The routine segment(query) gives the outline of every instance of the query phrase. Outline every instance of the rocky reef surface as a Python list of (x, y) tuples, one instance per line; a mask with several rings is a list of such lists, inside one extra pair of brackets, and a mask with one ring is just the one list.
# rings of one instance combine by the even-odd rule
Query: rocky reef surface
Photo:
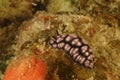
[[(17, 6), (13, 6), (15, 3), (11, 6), (15, 8), (12, 13), (16, 10), (16, 7), (18, 8), (19, 12), (8, 16), (7, 14), (1, 18), (0, 23), (1, 24), (0, 33), (1, 37), (0, 38), (0, 72), (1, 78), (3, 77), (7, 66), (12, 62), (13, 62), (21, 57), (21, 55), (28, 56), (33, 55), (38, 57), (39, 58), (44, 60), (46, 65), (46, 80), (119, 80), (120, 78), (120, 58), (119, 60), (120, 54), (120, 11), (119, 0), (108, 0), (110, 1), (104, 0), (83, 0), (85, 1), (79, 0), (62, 0), (57, 2), (54, 0), (49, 0), (48, 2), (45, 0), (36, 1), (36, 0), (32, 2), (25, 0), (25, 1)], [(88, 69), (81, 66), (73, 61), (64, 51), (52, 48), (49, 44), (49, 41), (51, 37), (56, 36), (59, 34), (57, 33), (62, 34), (62, 33), (69, 34), (75, 34), (83, 38), (88, 42), (92, 49), (93, 53), (95, 56), (95, 63), (93, 69)], [(2, 6), (3, 7), (3, 3), (9, 3), (1, 0)], [(3, 11), (5, 15), (5, 11), (10, 12), (5, 9)], [(24, 5), (21, 9), (19, 5)], [(42, 7), (40, 6), (44, 7), (42, 9), (37, 7)], [(28, 11), (25, 9), (24, 11), (24, 7), (28, 9)], [(4, 14), (0, 13), (0, 16)], [(27, 16), (25, 15), (27, 12)], [(3, 8), (0, 9), (1, 11)], [(55, 4), (58, 3), (57, 5)], [(7, 7), (9, 6), (4, 6)], [(33, 11), (31, 10), (34, 9)]]

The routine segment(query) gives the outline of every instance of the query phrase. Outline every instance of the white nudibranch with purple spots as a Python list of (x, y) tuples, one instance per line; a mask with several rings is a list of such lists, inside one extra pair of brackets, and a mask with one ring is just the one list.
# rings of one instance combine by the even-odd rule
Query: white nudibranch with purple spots
[(93, 56), (92, 51), (89, 46), (85, 40), (73, 34), (65, 35), (67, 34), (63, 34), (59, 35), (57, 37), (53, 37), (50, 41), (50, 45), (55, 48), (62, 49), (69, 55), (70, 55), (70, 56), (74, 61), (83, 66), (89, 68), (93, 68), (94, 60), (94, 54)]

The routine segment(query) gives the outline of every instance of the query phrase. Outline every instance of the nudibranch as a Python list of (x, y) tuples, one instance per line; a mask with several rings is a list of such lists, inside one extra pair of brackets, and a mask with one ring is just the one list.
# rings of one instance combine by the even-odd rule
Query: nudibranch
[(65, 53), (67, 53), (74, 61), (83, 66), (89, 68), (93, 68), (94, 60), (94, 56), (90, 47), (86, 41), (78, 36), (77, 36), (74, 34), (62, 34), (60, 35), (56, 36), (58, 37), (53, 37), (51, 40), (50, 38), (50, 42), (49, 42), (52, 47), (55, 48), (61, 49), (65, 51)]

